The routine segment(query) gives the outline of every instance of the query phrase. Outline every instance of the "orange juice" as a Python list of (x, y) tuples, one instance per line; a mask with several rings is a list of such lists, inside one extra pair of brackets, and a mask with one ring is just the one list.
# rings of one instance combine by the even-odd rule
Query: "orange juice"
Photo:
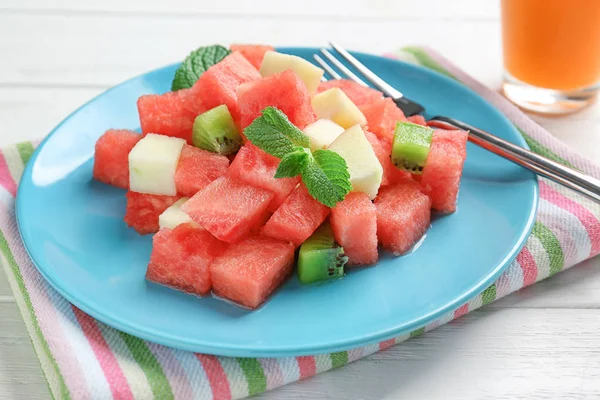
[(600, 82), (600, 0), (502, 0), (502, 23), (504, 62), (506, 71), (515, 78), (528, 84), (538, 87), (565, 91), (590, 87)]

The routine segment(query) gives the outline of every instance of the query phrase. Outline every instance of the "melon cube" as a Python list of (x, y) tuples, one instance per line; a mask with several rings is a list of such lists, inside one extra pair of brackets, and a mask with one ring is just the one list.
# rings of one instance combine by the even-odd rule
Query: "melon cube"
[(322, 92), (336, 87), (341, 89), (350, 99), (358, 107), (378, 101), (383, 98), (383, 93), (372, 88), (363, 86), (351, 80), (343, 79), (338, 80), (330, 80), (325, 82), (321, 82), (318, 89), (318, 92)]
[(260, 67), (263, 60), (264, 56), (267, 51), (273, 51), (274, 47), (267, 45), (238, 44), (232, 44), (230, 47), (231, 50), (235, 52), (239, 52), (258, 70)]
[(416, 114), (418, 115), (413, 115), (409, 117), (407, 117), (407, 121), (420, 125), (424, 126), (428, 126), (425, 118), (421, 115)]
[(129, 186), (130, 190), (141, 193), (161, 195), (176, 195), (177, 191), (175, 183), (175, 174), (182, 149), (186, 142), (183, 139), (153, 134), (148, 134), (136, 144), (129, 154), (128, 158), (129, 164)]
[(359, 109), (340, 88), (332, 88), (314, 96), (311, 102), (313, 108), (319, 119), (329, 119), (346, 129), (354, 125), (359, 124), (362, 126), (366, 125), (367, 121), (364, 115)]
[(300, 246), (323, 222), (329, 214), (330, 209), (313, 198), (303, 184), (299, 184), (284, 202), (273, 214), (262, 229), (262, 233), (267, 236), (282, 240), (291, 242), (296, 246)]
[(464, 163), (467, 155), (466, 148), (468, 137), (468, 133), (464, 131), (455, 131), (435, 130), (433, 134), (431, 144), (424, 169), (421, 178), (421, 184), (425, 192), (430, 196), (432, 203), (432, 208), (443, 213), (451, 213), (455, 211), (459, 189)]
[(182, 150), (176, 170), (174, 179), (176, 188), (179, 195), (190, 197), (216, 179), (224, 175), (227, 171), (229, 164), (229, 159), (225, 156), (199, 149), (189, 145), (185, 145)]
[(228, 243), (233, 243), (242, 239), (248, 235), (251, 230), (256, 230), (260, 224), (264, 221), (267, 208), (273, 197), (273, 193), (263, 189), (253, 187), (226, 176), (213, 181), (202, 190), (192, 197), (181, 207), (182, 211), (188, 214), (193, 221), (199, 224), (217, 238)]
[(385, 98), (373, 103), (368, 104), (360, 107), (360, 109), (366, 118), (368, 127), (369, 130), (377, 135), (381, 139), (385, 139), (391, 142), (393, 141), (395, 128), (398, 121), (406, 121), (404, 114), (397, 106), (391, 98)]
[(264, 55), (259, 71), (263, 77), (270, 76), (288, 70), (292, 70), (298, 74), (306, 86), (308, 92), (311, 96), (316, 93), (324, 73), (324, 70), (314, 65), (308, 61), (298, 56), (285, 54), (272, 51), (267, 51)]
[(333, 141), (343, 133), (345, 129), (329, 119), (320, 119), (309, 125), (304, 129), (304, 133), (309, 137), (311, 150), (324, 149), (328, 147)]
[(166, 209), (179, 200), (179, 196), (169, 196), (146, 194), (128, 191), (126, 195), (127, 202), (126, 207), (126, 211), (124, 219), (127, 225), (135, 229), (139, 234), (147, 234), (159, 231), (159, 217)]
[(353, 266), (374, 264), (378, 261), (377, 218), (376, 206), (372, 203), (367, 194), (360, 192), (350, 192), (343, 201), (339, 203), (332, 209), (330, 220), (336, 242), (344, 248), (345, 254), (349, 257), (348, 265)]
[(344, 158), (347, 164), (353, 190), (367, 193), (371, 199), (375, 198), (382, 181), (383, 169), (363, 131), (359, 125), (354, 125), (339, 136), (328, 148), (328, 149), (337, 153)]
[(381, 185), (383, 186), (399, 182), (407, 179), (411, 179), (411, 174), (408, 172), (400, 169), (395, 166), (391, 159), (391, 152), (392, 144), (386, 139), (380, 139), (374, 134), (368, 131), (364, 131), (365, 136), (371, 145), (375, 154), (377, 157), (383, 169), (383, 173)]
[(238, 105), (238, 98), (236, 91), (241, 84), (262, 78), (257, 70), (241, 53), (234, 51), (218, 63), (212, 66), (205, 71), (190, 90), (192, 95), (199, 98), (207, 110), (223, 104), (227, 106), (235, 122), (239, 125), (240, 119), (240, 113)]
[(275, 107), (282, 111), (294, 125), (301, 129), (316, 120), (315, 114), (311, 106), (309, 93), (305, 85), (298, 75), (294, 71), (289, 70), (251, 82), (241, 85), (237, 91), (238, 99), (241, 115), (241, 127), (244, 128), (251, 124), (255, 118), (259, 117), (264, 109), (269, 106)]
[(187, 197), (183, 197), (177, 201), (166, 209), (159, 217), (159, 229), (167, 228), (172, 229), (181, 224), (185, 223), (192, 222), (191, 218), (185, 212), (181, 211), (181, 207), (188, 199)]
[(210, 266), (210, 270), (213, 287), (213, 292), (217, 295), (249, 308), (254, 309), (261, 305), (274, 290), (291, 274), (294, 260), (294, 247), (291, 243), (261, 236), (254, 236), (232, 245), (220, 256), (215, 258)]
[(126, 189), (129, 187), (129, 174), (128, 155), (132, 148), (143, 138), (139, 133), (127, 130), (120, 130), (110, 129), (103, 134), (97, 141), (95, 145), (95, 152), (93, 172), (93, 178), (104, 183)]
[(251, 185), (255, 187), (265, 189), (275, 194), (269, 206), (269, 211), (274, 211), (281, 205), (298, 183), (300, 179), (299, 177), (287, 178), (275, 178), (274, 176), (279, 164), (280, 160), (249, 142), (242, 147), (231, 164), (227, 174), (231, 177)]
[(226, 248), (226, 244), (218, 240), (205, 230), (192, 223), (184, 223), (172, 229), (163, 227), (153, 238), (152, 250), (145, 278), (150, 281), (170, 287), (177, 290), (201, 296), (206, 295), (210, 290), (212, 286), (209, 266), (215, 257), (221, 255)]
[(377, 213), (377, 234), (379, 241), (385, 249), (391, 251), (396, 255), (404, 254), (424, 235), (430, 224), (430, 214), (431, 202), (428, 196), (424, 194), (418, 182), (412, 180), (408, 180), (400, 183), (382, 188), (375, 202)]

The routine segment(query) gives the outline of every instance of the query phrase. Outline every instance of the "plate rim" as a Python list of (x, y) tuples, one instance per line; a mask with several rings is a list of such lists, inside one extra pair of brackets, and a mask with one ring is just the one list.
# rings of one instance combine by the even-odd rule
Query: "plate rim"
[[(285, 347), (250, 348), (230, 343), (226, 344), (213, 342), (207, 343), (186, 340), (174, 335), (157, 332), (153, 329), (146, 328), (142, 331), (137, 328), (100, 311), (96, 312), (93, 307), (71, 296), (54, 277), (45, 271), (34, 258), (29, 239), (23, 232), (22, 227), (24, 216), (22, 210), (20, 194), (27, 189), (21, 184), (26, 177), (31, 176), (33, 166), (48, 140), (68, 121), (76, 114), (101, 97), (131, 82), (162, 69), (171, 68), (181, 63), (172, 63), (137, 75), (121, 82), (103, 91), (72, 111), (57, 125), (49, 133), (38, 145), (24, 169), (20, 179), (15, 202), (15, 215), (18, 231), (28, 256), (37, 270), (52, 287), (69, 302), (99, 321), (133, 336), (169, 347), (194, 352), (232, 357), (281, 357), (311, 355), (343, 351), (376, 343), (411, 332), (436, 320), (471, 300), (490, 286), (514, 260), (525, 245), (535, 223), (540, 197), (538, 179), (534, 174), (530, 180), (532, 192), (532, 203), (525, 227), (504, 259), (497, 264), (485, 278), (481, 280), (469, 290), (450, 302), (401, 326), (396, 325), (386, 329), (351, 339), (339, 340), (332, 343), (291, 348)], [(504, 114), (482, 96), (469, 87), (434, 70), (400, 60), (358, 51), (350, 52), (361, 57), (387, 60), (421, 70), (427, 74), (433, 74), (452, 85), (457, 85), (478, 97), (510, 124), (521, 146), (530, 149), (522, 134)], [(293, 47), (276, 47), (282, 51), (307, 50), (318, 52), (318, 48), (297, 46)]]

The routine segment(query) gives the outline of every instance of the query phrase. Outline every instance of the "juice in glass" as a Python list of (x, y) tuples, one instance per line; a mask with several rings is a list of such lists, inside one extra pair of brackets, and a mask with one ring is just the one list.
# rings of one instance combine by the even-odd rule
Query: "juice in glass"
[(562, 113), (575, 111), (591, 102), (595, 96), (600, 80), (600, 0), (502, 0), (502, 28), (504, 63), (506, 74), (504, 89), (506, 96), (518, 105), (530, 110), (546, 113)]

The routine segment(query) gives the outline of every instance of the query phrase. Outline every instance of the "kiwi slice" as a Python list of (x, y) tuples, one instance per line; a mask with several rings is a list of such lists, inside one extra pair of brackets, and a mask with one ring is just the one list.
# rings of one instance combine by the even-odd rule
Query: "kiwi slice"
[(421, 174), (426, 162), (432, 138), (433, 129), (420, 125), (407, 122), (398, 122), (396, 126), (392, 151), (391, 158), (395, 166), (414, 174)]
[(197, 116), (194, 121), (192, 138), (194, 146), (206, 150), (223, 155), (228, 155), (236, 152), (242, 144), (242, 139), (230, 113), (226, 105), (220, 105)]
[(298, 276), (301, 283), (306, 284), (338, 278), (344, 276), (344, 266), (347, 262), (348, 258), (344, 253), (343, 248), (335, 243), (333, 232), (330, 223), (326, 222), (301, 245), (298, 258)]

